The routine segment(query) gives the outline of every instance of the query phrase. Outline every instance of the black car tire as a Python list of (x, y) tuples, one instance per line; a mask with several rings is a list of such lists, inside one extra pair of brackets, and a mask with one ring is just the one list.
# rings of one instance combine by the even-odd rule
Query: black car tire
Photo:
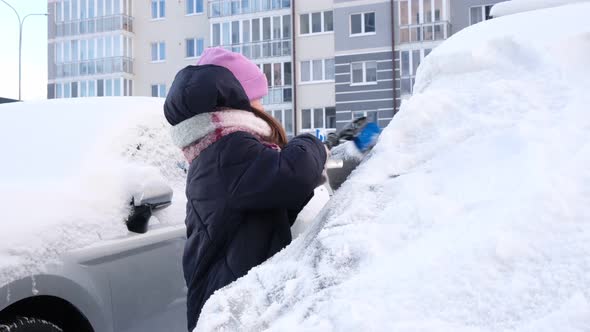
[(12, 322), (6, 324), (4, 323), (0, 323), (0, 332), (63, 332), (63, 330), (54, 324), (44, 320), (35, 318), (20, 317)]

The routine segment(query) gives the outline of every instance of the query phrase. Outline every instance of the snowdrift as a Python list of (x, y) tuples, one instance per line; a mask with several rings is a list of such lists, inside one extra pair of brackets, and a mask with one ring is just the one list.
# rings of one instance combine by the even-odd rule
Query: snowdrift
[(370, 158), (363, 163), (336, 194), (310, 228), (279, 254), (212, 296), (203, 309), (196, 331), (584, 331), (590, 330), (590, 134), (590, 93), (590, 21), (586, 19), (590, 4), (586, 3), (518, 14), (483, 22), (456, 34), (428, 56), (419, 68), (414, 95), (408, 100), (382, 135)]
[(184, 187), (186, 165), (179, 150), (172, 145), (169, 135), (169, 127), (162, 113), (162, 98), (88, 98), (17, 103), (0, 105), (0, 149), (2, 153), (0, 165), (0, 286), (13, 280), (36, 273), (67, 251), (106, 240), (129, 235), (124, 221), (128, 215), (130, 199), (148, 179), (163, 179), (172, 186), (175, 194), (173, 205), (152, 220), (151, 225), (184, 223), (185, 204)]

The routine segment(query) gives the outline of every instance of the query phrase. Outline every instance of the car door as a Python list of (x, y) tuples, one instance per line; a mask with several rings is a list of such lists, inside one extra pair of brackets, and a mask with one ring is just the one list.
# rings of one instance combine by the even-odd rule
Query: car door
[(111, 253), (102, 266), (109, 275), (112, 301), (113, 321), (114, 330), (118, 332), (161, 331), (186, 331), (186, 297), (187, 291), (182, 271), (182, 255), (184, 244), (186, 240), (186, 231), (184, 225), (180, 226), (166, 226), (156, 229), (152, 229), (144, 234), (134, 234), (130, 233), (127, 237), (109, 245)]

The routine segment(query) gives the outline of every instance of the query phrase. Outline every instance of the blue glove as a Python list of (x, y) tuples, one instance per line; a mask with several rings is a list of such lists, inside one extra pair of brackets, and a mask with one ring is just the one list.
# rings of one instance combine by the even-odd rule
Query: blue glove
[(362, 129), (354, 138), (354, 142), (356, 146), (361, 152), (365, 152), (373, 147), (376, 143), (381, 131), (378, 125), (373, 122), (369, 122)]
[(362, 117), (356, 119), (348, 124), (338, 132), (329, 134), (325, 142), (326, 146), (330, 149), (340, 144), (340, 140), (346, 140), (353, 141), (358, 149), (362, 152), (364, 152), (370, 149), (374, 146), (381, 131), (377, 124), (368, 121), (367, 117)]

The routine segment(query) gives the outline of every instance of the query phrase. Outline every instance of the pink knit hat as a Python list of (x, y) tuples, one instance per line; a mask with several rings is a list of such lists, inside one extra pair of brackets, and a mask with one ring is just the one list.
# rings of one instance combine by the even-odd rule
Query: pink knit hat
[(250, 101), (260, 99), (268, 94), (268, 84), (267, 79), (263, 72), (251, 61), (239, 53), (235, 53), (219, 47), (214, 48), (209, 48), (204, 51), (197, 65), (215, 65), (224, 67), (230, 70), (242, 85)]

